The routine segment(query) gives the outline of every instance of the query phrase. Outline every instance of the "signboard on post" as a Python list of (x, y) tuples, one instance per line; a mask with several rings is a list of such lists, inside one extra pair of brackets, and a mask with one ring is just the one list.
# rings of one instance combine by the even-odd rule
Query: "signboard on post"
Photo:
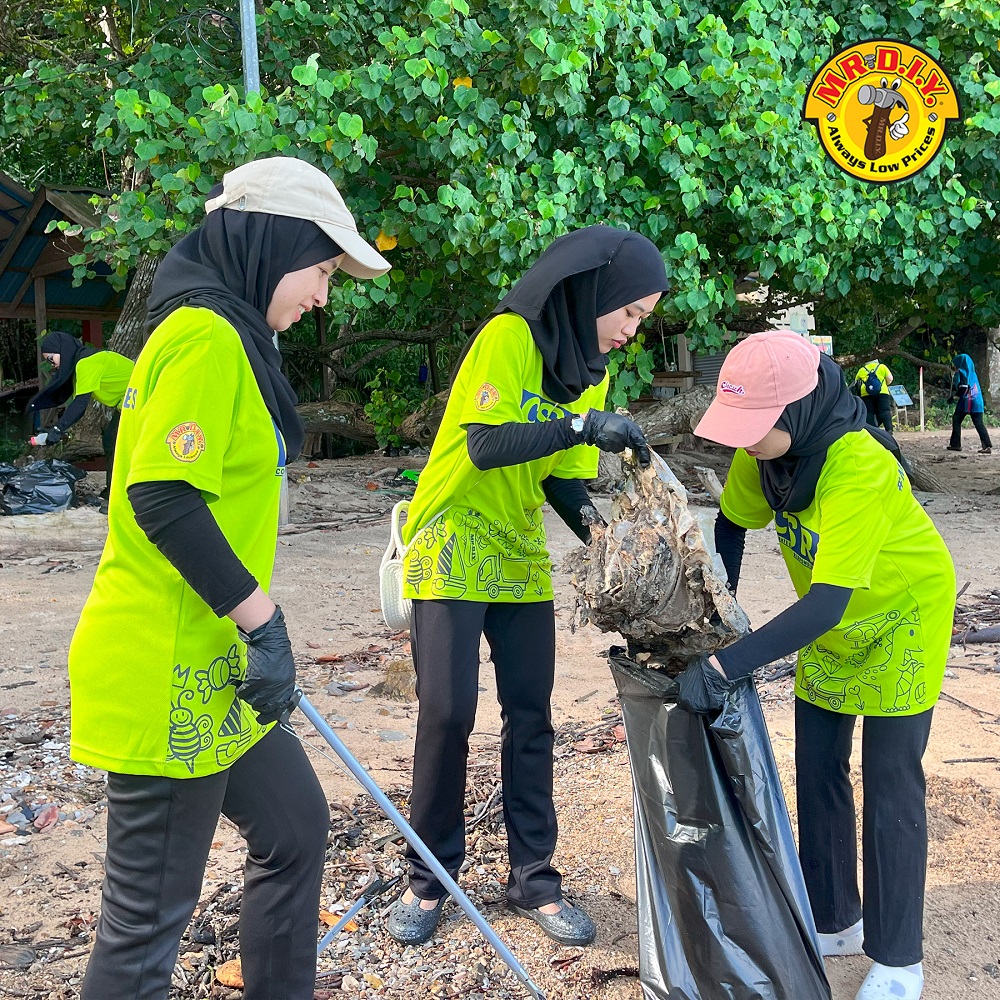
[(913, 405), (913, 402), (906, 390), (902, 385), (890, 385), (888, 390), (894, 401), (897, 407), (904, 408)]

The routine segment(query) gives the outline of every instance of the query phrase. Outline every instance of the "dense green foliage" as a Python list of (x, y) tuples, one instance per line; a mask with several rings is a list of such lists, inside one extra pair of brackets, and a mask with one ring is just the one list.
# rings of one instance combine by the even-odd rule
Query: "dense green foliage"
[[(371, 241), (379, 239), (396, 267), (374, 282), (341, 281), (328, 308), (336, 349), (389, 335), (414, 343), (471, 329), (546, 244), (566, 229), (599, 222), (640, 229), (661, 246), (674, 287), (660, 307), (661, 322), (688, 333), (694, 345), (719, 345), (727, 330), (748, 322), (735, 293), (748, 275), (757, 274), (772, 291), (762, 317), (791, 301), (815, 301), (821, 328), (835, 330), (838, 353), (884, 343), (913, 318), (931, 333), (1000, 323), (997, 247), (1000, 4), (993, 0), (908, 1), (855, 4), (840, 0), (746, 0), (742, 3), (675, 3), (664, 0), (357, 0), (266, 3), (259, 23), (263, 93), (243, 95), (237, 43), (217, 45), (233, 25), (196, 22), (167, 0), (133, 9), (114, 4), (118, 44), (111, 44), (92, 13), (106, 6), (77, 0), (43, 15), (44, 31), (65, 40), (55, 56), (24, 49), (0, 92), (0, 166), (24, 177), (45, 169), (123, 190), (104, 206), (103, 226), (86, 234), (96, 256), (109, 262), (122, 282), (140, 252), (163, 252), (199, 219), (204, 195), (228, 166), (277, 152), (304, 157), (331, 172)], [(964, 118), (932, 166), (914, 179), (891, 187), (867, 186), (828, 163), (800, 110), (811, 75), (834, 50), (869, 37), (902, 38), (924, 48), (948, 67), (959, 88)], [(618, 401), (636, 394), (654, 365), (649, 351), (637, 345), (628, 377), (616, 385)]]

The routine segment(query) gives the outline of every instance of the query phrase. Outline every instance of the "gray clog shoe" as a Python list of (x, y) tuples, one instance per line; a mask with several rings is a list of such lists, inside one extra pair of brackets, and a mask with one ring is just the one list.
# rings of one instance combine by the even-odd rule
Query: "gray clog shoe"
[(421, 945), (432, 937), (439, 923), (443, 907), (443, 896), (432, 910), (424, 909), (419, 898), (415, 896), (409, 904), (404, 903), (401, 895), (392, 906), (388, 924), (388, 930), (391, 938), (404, 945)]
[(565, 946), (585, 946), (592, 943), (596, 936), (596, 927), (593, 921), (585, 911), (568, 903), (565, 899), (556, 900), (562, 908), (555, 914), (547, 914), (538, 909), (526, 909), (511, 903), (512, 908), (520, 915), (535, 921), (550, 938)]

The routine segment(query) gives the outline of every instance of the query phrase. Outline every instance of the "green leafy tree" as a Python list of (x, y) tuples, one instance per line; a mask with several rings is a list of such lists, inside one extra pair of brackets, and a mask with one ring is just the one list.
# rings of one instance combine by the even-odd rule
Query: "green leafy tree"
[[(547, 0), (507, 3), (455, 0), (350, 0), (332, 5), (299, 0), (265, 4), (259, 19), (262, 93), (243, 94), (235, 46), (210, 61), (179, 27), (133, 26), (129, 52), (103, 44), (99, 57), (73, 68), (57, 57), (36, 57), (4, 83), (0, 143), (24, 151), (31, 136), (50, 149), (55, 135), (134, 180), (106, 205), (101, 226), (87, 234), (93, 256), (109, 262), (122, 282), (141, 253), (161, 254), (200, 219), (204, 196), (228, 166), (278, 152), (304, 157), (334, 176), (368, 238), (385, 247), (395, 269), (372, 283), (344, 279), (330, 300), (332, 364), (358, 344), (423, 343), (472, 329), (545, 246), (569, 228), (600, 222), (641, 230), (662, 248), (673, 286), (659, 309), (660, 322), (687, 333), (694, 346), (718, 346), (730, 331), (761, 323), (790, 302), (813, 301), (822, 321), (856, 333), (871, 297), (890, 305), (880, 337), (899, 344), (921, 326), (940, 330), (1000, 323), (996, 247), (999, 4), (994, 0), (849, 4), (783, 0), (681, 4), (657, 0)], [(811, 75), (833, 51), (873, 35), (913, 40), (951, 69), (966, 117), (932, 165), (912, 181), (889, 187), (868, 186), (844, 175), (825, 158), (800, 112)], [(634, 395), (651, 373), (640, 347), (641, 369), (616, 358), (618, 399)], [(767, 283), (769, 300), (750, 310), (736, 298), (748, 275)], [(170, 25), (171, 4), (161, 4), (160, 20)]]

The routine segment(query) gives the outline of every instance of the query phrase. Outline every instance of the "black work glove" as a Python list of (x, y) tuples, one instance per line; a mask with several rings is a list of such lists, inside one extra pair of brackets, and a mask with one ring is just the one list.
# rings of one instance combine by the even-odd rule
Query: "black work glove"
[(247, 645), (245, 677), (237, 683), (237, 696), (253, 708), (262, 726), (279, 720), (286, 721), (295, 703), (295, 665), (284, 618), (280, 607), (276, 607), (269, 621), (248, 633), (238, 628), (239, 636)]
[(702, 656), (693, 662), (678, 678), (679, 690), (677, 701), (678, 706), (691, 713), (706, 715), (715, 715), (721, 710), (733, 683), (721, 674), (709, 661), (708, 657)]
[(46, 445), (53, 445), (57, 443), (62, 439), (64, 432), (57, 426), (53, 426), (46, 431)]
[(627, 448), (632, 449), (640, 465), (644, 467), (650, 465), (651, 459), (648, 445), (642, 431), (636, 423), (629, 418), (619, 414), (601, 410), (591, 409), (585, 416), (581, 433), (584, 443), (596, 446), (603, 451), (620, 453)]

